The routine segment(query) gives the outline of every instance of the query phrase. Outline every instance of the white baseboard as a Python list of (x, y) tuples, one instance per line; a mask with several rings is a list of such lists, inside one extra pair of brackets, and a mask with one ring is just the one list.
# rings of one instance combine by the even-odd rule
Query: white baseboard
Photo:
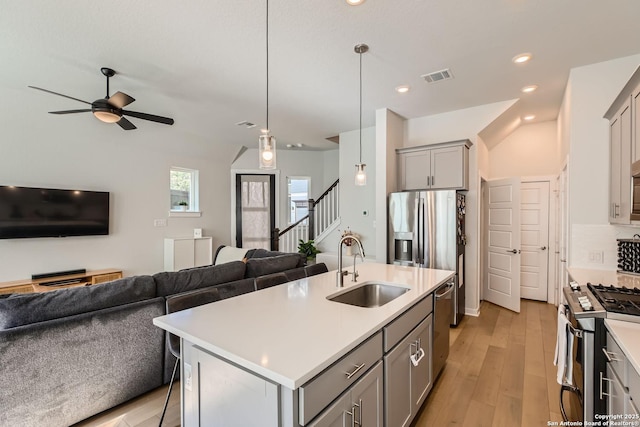
[(467, 307), (465, 307), (465, 315), (467, 315), (475, 317), (479, 317), (480, 313), (480, 308), (474, 309)]

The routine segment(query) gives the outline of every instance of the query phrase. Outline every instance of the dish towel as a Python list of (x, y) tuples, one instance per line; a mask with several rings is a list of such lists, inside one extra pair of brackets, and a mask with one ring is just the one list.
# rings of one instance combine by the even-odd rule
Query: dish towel
[(573, 366), (573, 341), (574, 337), (569, 328), (570, 323), (565, 313), (565, 308), (564, 304), (560, 304), (558, 309), (557, 330), (557, 339), (554, 360), (554, 365), (557, 366), (557, 382), (561, 385), (567, 383), (571, 385), (573, 384), (572, 378)]

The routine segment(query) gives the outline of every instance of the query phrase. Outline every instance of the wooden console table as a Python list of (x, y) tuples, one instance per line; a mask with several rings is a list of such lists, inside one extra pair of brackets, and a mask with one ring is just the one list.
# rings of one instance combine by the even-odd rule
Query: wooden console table
[(105, 269), (101, 270), (88, 271), (84, 273), (38, 279), (34, 280), (30, 279), (7, 282), (0, 282), (0, 294), (43, 292), (66, 288), (94, 285), (122, 278), (123, 274), (122, 270), (114, 269)]

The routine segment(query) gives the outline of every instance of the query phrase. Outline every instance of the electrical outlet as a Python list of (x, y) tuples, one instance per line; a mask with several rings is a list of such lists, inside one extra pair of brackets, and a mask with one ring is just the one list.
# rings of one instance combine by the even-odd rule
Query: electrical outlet
[(598, 264), (603, 264), (604, 262), (604, 255), (603, 251), (589, 251), (588, 256), (589, 263)]
[(192, 367), (189, 363), (184, 363), (185, 386), (185, 390), (192, 391)]
[(155, 219), (154, 222), (154, 227), (166, 227), (167, 225), (167, 220), (165, 219)]

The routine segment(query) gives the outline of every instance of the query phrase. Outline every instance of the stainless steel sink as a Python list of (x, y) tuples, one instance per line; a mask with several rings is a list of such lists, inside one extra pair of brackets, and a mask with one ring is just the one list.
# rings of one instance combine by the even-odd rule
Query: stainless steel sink
[(327, 299), (336, 302), (357, 306), (368, 308), (379, 307), (393, 300), (409, 291), (409, 288), (376, 282), (365, 282), (360, 285), (340, 293), (328, 296)]

